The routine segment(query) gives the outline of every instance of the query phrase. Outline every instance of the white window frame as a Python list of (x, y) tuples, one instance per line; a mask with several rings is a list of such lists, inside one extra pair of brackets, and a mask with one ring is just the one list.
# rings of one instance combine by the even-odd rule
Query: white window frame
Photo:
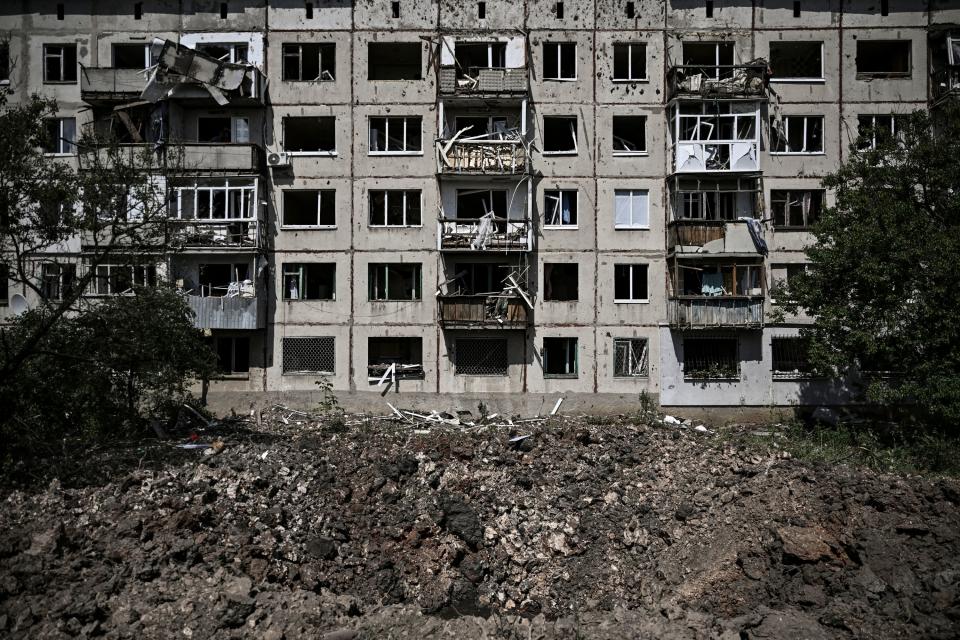
[[(223, 184), (212, 185), (196, 182), (191, 185), (176, 186), (170, 187), (173, 191), (176, 204), (176, 212), (175, 219), (191, 221), (201, 223), (224, 224), (232, 222), (253, 221), (257, 219), (256, 210), (258, 205), (257, 198), (257, 183), (254, 179), (252, 184), (245, 184), (238, 186), (231, 186), (230, 179), (225, 179)], [(225, 194), (225, 218), (198, 217), (199, 207), (198, 193), (202, 191), (209, 191), (209, 210), (212, 217), (213, 210), (213, 192), (222, 190)], [(188, 218), (183, 217), (183, 192), (193, 192), (193, 218)], [(230, 217), (231, 209), (231, 194), (240, 191), (240, 214), (235, 217)]]
[(400, 263), (378, 262), (368, 264), (368, 278), (372, 268), (382, 272), (383, 288), (384, 292), (389, 292), (390, 288), (389, 283), (389, 274), (391, 267), (400, 266), (407, 266), (412, 267), (416, 276), (416, 282), (413, 291), (413, 297), (409, 298), (376, 298), (372, 297), (373, 289), (373, 283), (371, 277), (367, 284), (368, 294), (368, 302), (419, 302), (423, 301), (423, 267), (422, 263)]
[[(303, 62), (304, 58), (303, 45), (334, 45), (334, 66), (336, 63), (336, 47), (334, 42), (289, 42), (281, 44), (281, 82), (332, 82), (336, 81), (335, 74), (329, 78), (324, 78), (323, 61), (323, 47), (318, 48), (318, 67), (320, 74), (316, 79), (309, 79), (303, 78)], [(298, 79), (282, 78), (286, 59), (296, 57), (298, 64)], [(286, 52), (287, 47), (296, 47), (296, 54)]]
[(773, 76), (769, 77), (771, 82), (787, 84), (792, 83), (804, 84), (817, 83), (825, 83), (825, 71), (824, 48), (824, 41), (819, 41), (789, 40), (784, 42), (794, 43), (817, 42), (820, 46), (820, 73), (819, 77), (806, 77), (788, 78)]
[[(647, 72), (647, 54), (646, 56), (647, 47), (646, 43), (638, 42), (615, 42), (612, 47), (627, 46), (628, 70), (628, 77), (624, 78), (615, 76), (615, 63), (613, 67), (612, 81), (616, 83), (643, 82), (649, 81), (649, 76)], [(634, 67), (634, 46), (642, 51), (643, 55), (643, 73), (642, 77), (633, 77)]]
[[(368, 133), (367, 137), (368, 155), (373, 156), (422, 156), (424, 152), (423, 149), (423, 133), (422, 128), (423, 118), (420, 116), (370, 116), (368, 119)], [(407, 146), (407, 142), (408, 120), (419, 120), (419, 125), (421, 128), (421, 150), (413, 151), (406, 150), (402, 151), (374, 151), (369, 148), (370, 142), (370, 129), (371, 125), (370, 120), (380, 118), (385, 119), (384, 140), (389, 140), (390, 122), (399, 120), (403, 122), (403, 145), (405, 150)]]
[[(48, 84), (76, 84), (80, 73), (77, 71), (73, 80), (67, 80), (63, 79), (66, 71), (64, 48), (72, 46), (77, 54), (79, 53), (76, 43), (65, 42), (43, 43), (43, 83)], [(60, 79), (54, 80), (47, 78), (47, 58), (59, 58)], [(60, 49), (59, 53), (54, 54), (47, 50), (51, 47), (56, 47)], [(78, 65), (79, 63), (79, 54), (75, 58)]]
[[(579, 131), (579, 119), (576, 115), (571, 116), (561, 115), (543, 115), (544, 127), (544, 134), (545, 136), (546, 120), (551, 119), (562, 119), (568, 122), (572, 120), (574, 124), (572, 134), (573, 143), (574, 143), (573, 149), (559, 150), (541, 150), (541, 155), (546, 156), (562, 156), (567, 155), (569, 156), (578, 155), (579, 151), (578, 141)], [(544, 147), (546, 146), (544, 140)]]
[[(281, 214), (281, 229), (297, 230), (298, 229), (318, 229), (329, 230), (337, 228), (336, 201), (335, 189), (316, 189), (317, 200), (316, 217), (317, 224), (301, 225), (286, 224), (286, 216), (285, 203)], [(319, 224), (321, 213), (321, 208), (324, 192), (330, 192), (334, 192), (334, 224), (330, 225)], [(314, 189), (292, 189), (289, 191), (314, 191)], [(281, 203), (283, 197), (281, 194)]]
[[(230, 122), (230, 134), (231, 138), (228, 143), (210, 143), (213, 144), (250, 144), (250, 122), (248, 117), (244, 116), (227, 116), (205, 115), (199, 115), (197, 118), (197, 132), (199, 132), (200, 124), (200, 120), (216, 120), (225, 118), (229, 118)], [(240, 138), (246, 138), (241, 140)]]
[(812, 119), (818, 119), (821, 121), (822, 143), (822, 149), (818, 151), (794, 151), (790, 150), (784, 151), (776, 151), (771, 147), (770, 155), (826, 155), (826, 124), (824, 115), (798, 114), (783, 115), (784, 131), (782, 138), (789, 150), (789, 124), (791, 120), (803, 119), (804, 137), (804, 149), (808, 143), (807, 134), (808, 121)]
[[(574, 230), (578, 229), (579, 223), (579, 189), (548, 189), (544, 191), (544, 218), (543, 229), (563, 229)], [(561, 222), (557, 224), (553, 224), (548, 222), (551, 213), (559, 207), (562, 212), (562, 203), (564, 196), (568, 197), (571, 193), (574, 199), (577, 222), (570, 224), (564, 224), (562, 220), (562, 216), (558, 218)], [(552, 197), (557, 200), (551, 208), (550, 203)]]
[(898, 135), (898, 122), (902, 123), (905, 116), (902, 114), (889, 113), (889, 114), (857, 114), (858, 124), (859, 129), (860, 118), (870, 118), (871, 122), (870, 127), (872, 136), (869, 143), (865, 150), (875, 150), (877, 145), (876, 128), (878, 119), (885, 119), (889, 120), (890, 136), (895, 139)]
[[(613, 340), (613, 358), (612, 377), (622, 379), (637, 379), (649, 377), (650, 363), (650, 340), (646, 337), (615, 337)], [(631, 364), (634, 360), (634, 343), (641, 340), (644, 344), (642, 353), (644, 366), (642, 373), (626, 374), (618, 374), (616, 366), (618, 346), (618, 343), (627, 343), (627, 355)]]
[(143, 69), (147, 69), (152, 66), (153, 62), (151, 54), (151, 44), (143, 44), (135, 42), (118, 41), (111, 44), (111, 63), (115, 65), (116, 59), (116, 48), (118, 45), (123, 46), (140, 46), (143, 48), (144, 58)]
[[(48, 122), (53, 121), (57, 122), (57, 136), (54, 142), (56, 150), (52, 152), (43, 152), (47, 156), (72, 156), (77, 154), (77, 139), (76, 141), (77, 126), (75, 117), (57, 117), (45, 119)], [(73, 142), (67, 142), (64, 132), (64, 123), (67, 121), (73, 121), (74, 137)], [(68, 150), (72, 147), (73, 150)]]
[[(218, 58), (220, 61), (234, 64), (238, 63), (237, 49), (241, 47), (246, 50), (246, 60), (249, 61), (250, 57), (250, 47), (248, 42), (224, 42), (204, 41), (196, 43), (195, 49), (199, 50), (205, 47), (222, 47), (228, 49), (228, 53), (225, 60)], [(202, 51), (200, 52), (213, 58), (212, 54)], [(245, 62), (240, 64), (247, 64)]]
[[(650, 230), (650, 206), (649, 189), (614, 189), (614, 230)], [(616, 219), (617, 196), (627, 194), (630, 200), (630, 224), (617, 224)], [(635, 222), (634, 199), (634, 194), (642, 194), (645, 196), (646, 210), (646, 224), (638, 224)]]
[[(149, 270), (153, 268), (153, 276), (156, 283), (158, 277), (156, 265), (146, 264), (123, 264), (107, 263), (94, 266), (94, 275), (90, 281), (90, 292), (86, 295), (96, 297), (123, 295), (133, 295), (129, 290), (117, 292), (112, 290), (112, 275), (115, 271), (126, 270), (130, 271), (130, 282), (134, 285), (147, 286)], [(98, 286), (101, 281), (100, 270), (106, 270), (106, 292), (98, 290)]]
[[(555, 49), (557, 68), (557, 77), (548, 77), (545, 72), (543, 80), (570, 82), (578, 80), (578, 54), (576, 42), (549, 42), (544, 42), (544, 57), (548, 56), (547, 48), (553, 46)], [(572, 77), (563, 77), (560, 75), (562, 72), (562, 53), (561, 55), (562, 45), (571, 45), (574, 49), (574, 69)]]
[[(336, 300), (336, 263), (290, 262), (291, 263), (284, 262), (281, 266), (282, 273), (280, 287), (281, 300), (285, 302), (296, 302), (300, 301), (315, 302), (327, 302)], [(333, 264), (334, 272), (334, 285), (332, 294), (330, 298), (308, 298), (304, 297), (308, 282), (307, 270), (305, 267), (315, 264)], [(297, 277), (297, 297), (288, 297), (289, 291), (287, 287), (288, 278)]]
[[(368, 193), (368, 226), (372, 228), (419, 228), (423, 226), (423, 206), (422, 191), (417, 189), (371, 189)], [(398, 193), (402, 194), (402, 206), (404, 223), (400, 225), (393, 225), (388, 223), (389, 193)], [(375, 224), (371, 222), (372, 217), (373, 197), (374, 193), (384, 193), (384, 205), (383, 216), (384, 224)], [(408, 210), (408, 198), (414, 197), (419, 201), (420, 209), (420, 224), (410, 224), (407, 222)]]
[(639, 117), (643, 119), (644, 138), (643, 141), (643, 150), (636, 150), (632, 151), (628, 150), (619, 150), (615, 149), (612, 151), (612, 155), (618, 157), (625, 157), (648, 156), (649, 152), (647, 149), (647, 127), (648, 119), (646, 115), (626, 114), (614, 114), (611, 118), (611, 135), (613, 135), (613, 119), (617, 117)]
[[(544, 379), (575, 379), (579, 377), (580, 358), (579, 357), (579, 341), (577, 337), (573, 336), (546, 336), (542, 344), (541, 351), (541, 356), (543, 360), (543, 366), (542, 370)], [(558, 373), (548, 373), (546, 369), (549, 364), (547, 354), (546, 341), (552, 339), (562, 341), (564, 353), (564, 365), (568, 362), (571, 350), (572, 348), (573, 362), (574, 368), (572, 372)]]
[(647, 297), (642, 299), (635, 299), (631, 298), (621, 299), (614, 297), (614, 303), (617, 304), (649, 304), (650, 300), (649, 265), (648, 263), (618, 263), (614, 265), (614, 296), (616, 288), (615, 285), (616, 267), (629, 267), (629, 289), (632, 296), (636, 268), (640, 267), (643, 268), (644, 276), (646, 280), (646, 291)]

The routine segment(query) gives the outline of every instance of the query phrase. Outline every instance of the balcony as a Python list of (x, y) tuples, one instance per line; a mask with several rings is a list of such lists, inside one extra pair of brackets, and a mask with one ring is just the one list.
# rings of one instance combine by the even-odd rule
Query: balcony
[(701, 99), (746, 98), (761, 98), (765, 96), (768, 82), (768, 68), (766, 62), (762, 64), (726, 65), (707, 66), (699, 65), (682, 65), (672, 67), (668, 73), (668, 89), (670, 98), (697, 98)]
[(436, 143), (438, 166), (438, 173), (454, 175), (512, 175), (525, 173), (527, 169), (527, 155), (523, 143), (519, 139), (498, 141), (480, 140), (441, 140)]
[(759, 171), (759, 140), (740, 140), (738, 141), (680, 141), (675, 144), (675, 172), (680, 173), (754, 172)]
[(477, 219), (463, 219), (441, 218), (439, 222), (439, 249), (451, 251), (530, 251), (532, 246), (532, 228), (529, 220), (513, 220), (495, 217), (484, 217)]
[(255, 330), (265, 328), (264, 298), (253, 295), (248, 296), (240, 295), (230, 297), (226, 296), (213, 296), (185, 295), (187, 303), (195, 315), (194, 326), (203, 329)]
[(128, 102), (139, 97), (146, 83), (146, 70), (138, 69), (124, 69), (108, 67), (81, 67), (80, 74), (80, 82), (81, 100), (89, 104), (97, 104), (111, 102)]
[(669, 251), (680, 254), (722, 254), (728, 256), (736, 255), (755, 256), (762, 253), (762, 249), (751, 234), (747, 221), (701, 220), (676, 220), (669, 223), (668, 228), (667, 247)]
[(213, 249), (220, 249), (234, 251), (254, 251), (261, 248), (260, 222), (253, 220), (217, 221), (197, 220), (183, 220), (175, 219), (171, 221), (171, 233), (170, 244), (186, 251), (198, 249), (206, 251)]
[(526, 67), (512, 68), (469, 68), (464, 77), (458, 78), (456, 66), (452, 65), (440, 67), (439, 78), (439, 93), (443, 96), (523, 98), (529, 93), (528, 75)]
[(438, 296), (439, 320), (442, 327), (448, 329), (525, 329), (530, 324), (531, 314), (521, 298), (503, 294), (490, 295), (460, 296)]
[(762, 328), (764, 324), (764, 296), (681, 296), (668, 299), (668, 322), (671, 327), (682, 329), (737, 328)]
[(936, 102), (957, 96), (960, 89), (960, 66), (951, 66), (935, 71), (932, 75), (932, 85), (933, 101)]
[(258, 173), (260, 168), (259, 146), (252, 144), (198, 143), (182, 143), (171, 145), (168, 149), (168, 162), (172, 154), (175, 159), (176, 170), (187, 172), (245, 174)]

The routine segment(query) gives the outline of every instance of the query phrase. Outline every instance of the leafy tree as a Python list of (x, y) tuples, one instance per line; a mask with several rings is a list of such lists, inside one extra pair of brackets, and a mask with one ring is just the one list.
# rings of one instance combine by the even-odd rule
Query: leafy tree
[(823, 182), (836, 193), (836, 205), (824, 211), (813, 231), (817, 242), (807, 250), (812, 267), (783, 287), (777, 297), (790, 301), (782, 306), (788, 314), (803, 311), (816, 317), (814, 325), (803, 332), (809, 339), (811, 359), (818, 370), (837, 376), (853, 373), (852, 380), (860, 379), (867, 400), (883, 405), (912, 404), (928, 419), (948, 425), (960, 419), (960, 260), (960, 112), (952, 108), (932, 115), (920, 111), (899, 120), (896, 137), (877, 130), (875, 148), (868, 148), (864, 138), (851, 147), (850, 159)]

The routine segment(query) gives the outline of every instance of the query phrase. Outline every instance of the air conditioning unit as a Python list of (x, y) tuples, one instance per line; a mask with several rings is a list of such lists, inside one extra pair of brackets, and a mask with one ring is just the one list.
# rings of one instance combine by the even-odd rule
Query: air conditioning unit
[(290, 159), (288, 154), (283, 152), (267, 152), (267, 165), (270, 167), (275, 167), (290, 166)]

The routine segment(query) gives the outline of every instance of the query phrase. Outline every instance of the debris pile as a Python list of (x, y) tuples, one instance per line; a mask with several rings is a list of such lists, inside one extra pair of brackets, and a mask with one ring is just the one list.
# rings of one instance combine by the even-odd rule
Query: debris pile
[(175, 456), (154, 468), (131, 467), (105, 484), (69, 488), (55, 481), (42, 491), (6, 491), (0, 511), (0, 635), (14, 639), (72, 636), (222, 638), (720, 637), (725, 638), (952, 637), (960, 620), (960, 485), (956, 481), (875, 474), (842, 467), (812, 466), (777, 453), (767, 455), (712, 435), (697, 421), (502, 416), (394, 410), (387, 417), (323, 416), (276, 406), (264, 412), (221, 422), (197, 418), (179, 440), (162, 442)]

